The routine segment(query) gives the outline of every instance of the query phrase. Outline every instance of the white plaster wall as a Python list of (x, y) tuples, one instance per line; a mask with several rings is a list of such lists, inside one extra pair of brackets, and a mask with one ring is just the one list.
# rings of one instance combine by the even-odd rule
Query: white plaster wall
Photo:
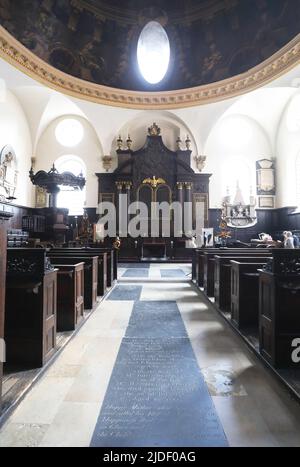
[[(227, 184), (226, 175), (230, 170), (234, 170), (237, 160), (243, 160), (249, 169), (249, 179), (248, 186), (252, 187), (254, 195), (256, 188), (256, 174), (255, 161), (272, 155), (272, 149), (267, 135), (262, 127), (255, 120), (245, 116), (246, 115), (230, 115), (219, 120), (211, 132), (206, 143), (205, 152), (208, 156), (206, 170), (213, 175), (211, 179), (210, 192), (210, 207), (220, 207), (222, 198), (226, 195), (226, 190)], [(235, 193), (231, 192), (231, 196), (234, 197)]]
[[(277, 165), (277, 207), (296, 204), (295, 159), (300, 150), (300, 124), (295, 126), (295, 122), (300, 121), (300, 97), (296, 98), (298, 93), (300, 66), (263, 88), (242, 96), (211, 104), (167, 111), (145, 111), (105, 106), (63, 95), (41, 85), (0, 59), (1, 75), (9, 89), (16, 95), (19, 101), (9, 92), (5, 106), (2, 102), (1, 117), (6, 126), (1, 126), (4, 144), (10, 143), (15, 146), (26, 176), (19, 185), (19, 204), (31, 204), (31, 188), (26, 178), (32, 153), (37, 159), (36, 170), (43, 169), (47, 170), (58, 157), (67, 154), (74, 154), (83, 159), (88, 169), (87, 182), (87, 207), (97, 206), (97, 179), (94, 172), (103, 172), (102, 156), (110, 154), (114, 159), (113, 170), (116, 166), (116, 139), (120, 133), (125, 141), (129, 132), (133, 141), (133, 150), (141, 147), (145, 141), (148, 127), (155, 121), (161, 128), (163, 140), (168, 147), (175, 149), (176, 140), (179, 134), (182, 140), (189, 134), (192, 141), (192, 166), (196, 171), (194, 155), (207, 155), (207, 162), (204, 172), (211, 173), (210, 207), (220, 207), (225, 191), (224, 171), (237, 160), (243, 160), (249, 167), (250, 173), (249, 182), (255, 190), (255, 161), (265, 157), (275, 157)], [(63, 118), (68, 116), (80, 119), (85, 129), (85, 139), (75, 148), (65, 148), (57, 143), (54, 133), (56, 124)], [(245, 127), (249, 128), (250, 138), (243, 137)], [(6, 134), (15, 141), (7, 141)], [(30, 138), (33, 142), (32, 148)]]
[(20, 205), (31, 206), (33, 205), (33, 189), (29, 177), (29, 172), (31, 164), (32, 146), (30, 131), (27, 119), (23, 110), (18, 100), (9, 89), (4, 89), (4, 91), (1, 95), (0, 104), (0, 148), (2, 149), (5, 145), (10, 144), (16, 152), (18, 168), (18, 182), (15, 197), (17, 198), (15, 202)]
[(277, 202), (279, 207), (290, 206), (297, 206), (296, 191), (296, 159), (300, 151), (300, 93), (298, 90), (291, 98), (287, 104), (282, 116), (278, 131), (277, 144)]

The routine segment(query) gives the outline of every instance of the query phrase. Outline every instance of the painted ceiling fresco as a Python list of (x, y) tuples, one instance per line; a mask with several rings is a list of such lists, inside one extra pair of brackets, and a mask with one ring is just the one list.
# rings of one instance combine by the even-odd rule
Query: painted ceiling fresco
[[(300, 32), (300, 0), (126, 0), (0, 0), (0, 24), (36, 55), (60, 70), (85, 80), (118, 88), (131, 90), (160, 91), (186, 88), (218, 81), (241, 73), (260, 63), (284, 46)], [(147, 84), (142, 77), (137, 66), (136, 49), (140, 33), (147, 22), (155, 19), (164, 26), (171, 44), (171, 60), (168, 72), (161, 83), (154, 85)]]

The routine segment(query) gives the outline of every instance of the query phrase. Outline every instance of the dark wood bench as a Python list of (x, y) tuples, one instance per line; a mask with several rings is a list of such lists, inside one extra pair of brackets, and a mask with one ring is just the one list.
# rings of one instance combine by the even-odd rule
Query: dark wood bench
[(213, 253), (216, 255), (220, 255), (224, 253), (228, 255), (236, 253), (240, 254), (242, 257), (246, 253), (254, 253), (258, 250), (254, 248), (227, 248), (221, 247), (223, 248), (203, 248), (195, 249), (194, 256), (194, 261), (195, 263), (194, 267), (195, 273), (195, 280), (196, 284), (200, 287), (204, 287), (204, 253)]
[[(231, 261), (233, 256), (218, 256), (218, 255), (214, 257), (215, 261), (214, 270), (214, 292), (215, 302), (219, 309), (223, 311), (231, 311)], [(270, 259), (271, 255), (266, 253), (266, 256), (261, 255), (257, 256), (249, 256), (243, 257), (241, 251), (241, 256), (234, 256), (234, 257), (235, 261), (252, 263), (250, 262), (263, 262), (265, 257)]]
[(89, 249), (93, 248), (91, 249), (101, 252), (101, 251), (105, 252), (110, 253), (111, 258), (111, 262), (112, 274), (111, 284), (110, 285), (107, 281), (107, 284), (109, 288), (118, 278), (118, 257), (119, 255), (118, 250), (114, 249), (116, 248), (106, 247), (100, 247), (96, 245), (92, 246), (90, 246)]
[(274, 366), (280, 368), (291, 368), (300, 369), (300, 363), (292, 360), (292, 354), (297, 349), (293, 346), (294, 340), (300, 338), (300, 250), (279, 249), (273, 251), (273, 259), (264, 267), (268, 270), (263, 271), (259, 271), (259, 335), (260, 351), (264, 358)]
[(59, 263), (63, 265), (76, 264), (80, 262), (84, 262), (84, 309), (90, 310), (94, 308), (97, 302), (98, 273), (98, 256), (76, 256), (76, 257), (68, 255), (66, 256), (56, 256), (48, 252), (48, 256), (54, 265)]
[(259, 276), (258, 269), (263, 267), (266, 262), (256, 262), (246, 263), (239, 260), (235, 260), (231, 262), (231, 318), (232, 322), (238, 329), (247, 328), (256, 328), (258, 331), (259, 323)]
[(8, 249), (7, 265), (6, 307), (5, 330), (6, 351), (7, 363), (27, 367), (42, 367), (56, 351), (56, 319), (57, 297), (57, 270), (47, 264), (45, 249), (20, 249)]
[[(82, 253), (82, 252), (94, 255), (103, 256), (103, 254), (107, 254), (106, 255), (107, 264), (105, 269), (106, 271), (106, 275), (107, 287), (111, 287), (117, 278), (118, 259), (118, 255), (116, 249), (110, 248), (91, 246), (93, 247), (75, 248), (71, 247), (65, 248), (55, 248), (50, 251), (55, 252), (62, 252), (60, 251), (74, 252), (75, 254)], [(99, 275), (103, 274), (103, 272), (99, 271)]]
[(57, 331), (61, 332), (74, 330), (84, 317), (84, 264), (83, 262), (72, 265), (63, 265), (58, 261), (57, 263), (52, 260), (53, 266), (58, 269), (57, 284)]
[(98, 253), (92, 249), (86, 250), (79, 249), (75, 250), (67, 249), (49, 249), (49, 255), (59, 257), (63, 256), (64, 257), (76, 258), (83, 257), (88, 257), (86, 258), (97, 256), (98, 258), (98, 272), (97, 281), (98, 279), (97, 288), (97, 295), (102, 296), (106, 294), (107, 288), (107, 252)]
[(262, 255), (264, 258), (267, 254), (263, 251), (251, 250), (252, 251), (239, 250), (237, 249), (233, 252), (222, 252), (222, 251), (217, 254), (215, 252), (211, 253), (205, 252), (203, 257), (204, 271), (204, 290), (208, 297), (213, 297), (215, 289), (214, 285), (215, 277), (214, 275), (215, 269), (215, 255), (222, 256), (226, 256), (234, 258), (239, 256), (248, 257), (261, 257)]

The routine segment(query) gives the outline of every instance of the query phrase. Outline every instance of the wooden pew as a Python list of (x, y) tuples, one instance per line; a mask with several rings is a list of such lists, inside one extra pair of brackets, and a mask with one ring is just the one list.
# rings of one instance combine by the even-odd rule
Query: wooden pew
[(23, 249), (15, 248), (7, 251), (7, 277), (6, 300), (5, 335), (7, 358), (7, 363), (20, 365), (28, 367), (42, 367), (56, 351), (56, 318), (57, 296), (57, 271), (47, 262), (45, 249)]
[[(106, 277), (107, 287), (111, 287), (117, 278), (117, 251), (112, 248), (108, 248), (100, 247), (92, 246), (94, 247), (70, 248), (71, 247), (65, 248), (54, 248), (50, 251), (54, 252), (58, 252), (64, 251), (77, 253), (82, 252), (94, 255), (97, 255), (101, 257), (105, 260), (104, 256), (106, 254), (106, 260), (107, 264), (105, 267), (105, 261), (104, 262), (104, 271), (99, 271), (99, 275), (103, 275), (106, 270)], [(103, 295), (101, 292), (99, 295)]]
[[(211, 253), (205, 252), (203, 257), (204, 269), (204, 290), (208, 297), (214, 297), (214, 281), (215, 259), (216, 253)], [(221, 256), (229, 256), (233, 258), (240, 256), (246, 257), (250, 256), (257, 257), (264, 256), (267, 254), (263, 251), (259, 251), (255, 250), (255, 255), (251, 249), (251, 251), (239, 250), (238, 249), (233, 252), (228, 253), (226, 252), (220, 252), (216, 255)]]
[(292, 360), (292, 354), (295, 349), (293, 345), (294, 340), (300, 338), (300, 250), (279, 249), (273, 251), (273, 257), (271, 261), (267, 263), (265, 271), (259, 270), (259, 335), (260, 351), (264, 358), (274, 366), (280, 368), (300, 368), (300, 363)]
[[(238, 329), (245, 328), (256, 327), (258, 330), (259, 324), (259, 276), (258, 269), (263, 267), (266, 263), (267, 260), (255, 263), (241, 262), (238, 258), (238, 260), (231, 261), (231, 318), (232, 322)], [(255, 259), (251, 258), (251, 262)]]
[(92, 249), (86, 250), (79, 249), (75, 250), (69, 249), (49, 249), (49, 255), (59, 257), (64, 257), (77, 258), (88, 257), (86, 258), (97, 256), (98, 258), (98, 272), (97, 295), (102, 296), (106, 293), (107, 289), (107, 253), (105, 252), (97, 253), (97, 250)]
[(192, 281), (195, 281), (197, 283), (198, 276), (197, 271), (197, 262), (198, 254), (197, 256), (198, 249), (194, 249), (192, 252)]
[(62, 265), (52, 260), (52, 265), (58, 269), (57, 292), (57, 331), (61, 332), (64, 331), (70, 331), (74, 330), (84, 317), (84, 264), (83, 262), (72, 265)]
[(196, 280), (195, 278), (196, 284), (200, 287), (204, 287), (204, 257), (205, 253), (214, 253), (215, 255), (219, 255), (225, 253), (229, 255), (232, 253), (238, 253), (242, 256), (245, 256), (246, 253), (252, 253), (263, 250), (252, 248), (227, 248), (224, 247), (220, 248), (200, 248), (195, 250), (195, 261), (196, 263), (195, 268)]
[(111, 286), (112, 286), (114, 282), (118, 279), (118, 252), (119, 251), (114, 248), (108, 247), (107, 248), (103, 247), (99, 247), (95, 245), (88, 248), (101, 252), (101, 251), (105, 252), (109, 252), (111, 257), (111, 266), (112, 274), (111, 281), (109, 284), (109, 279), (107, 284), (109, 288)]
[(66, 256), (56, 256), (49, 251), (47, 254), (53, 264), (63, 264), (61, 265), (77, 264), (80, 262), (84, 262), (84, 308), (88, 310), (93, 309), (97, 302), (98, 273), (98, 256), (89, 257), (87, 256), (76, 256), (76, 257), (68, 255)]
[[(223, 311), (231, 311), (231, 261), (233, 256), (218, 256), (218, 255), (214, 257), (215, 261), (214, 270), (214, 292), (215, 302), (219, 309)], [(257, 256), (249, 256), (243, 257), (241, 251), (241, 256), (234, 256), (236, 261), (249, 263), (263, 261), (263, 258), (269, 258), (272, 256), (266, 252), (266, 256), (261, 255)]]

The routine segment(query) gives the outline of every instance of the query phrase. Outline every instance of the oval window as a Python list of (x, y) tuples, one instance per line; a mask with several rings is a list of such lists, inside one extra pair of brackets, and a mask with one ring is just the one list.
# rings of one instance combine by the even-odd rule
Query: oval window
[(168, 69), (170, 60), (170, 44), (168, 36), (164, 28), (156, 21), (150, 21), (143, 29), (138, 40), (137, 53), (138, 64), (142, 75), (147, 82), (151, 84), (158, 84), (164, 77)]

